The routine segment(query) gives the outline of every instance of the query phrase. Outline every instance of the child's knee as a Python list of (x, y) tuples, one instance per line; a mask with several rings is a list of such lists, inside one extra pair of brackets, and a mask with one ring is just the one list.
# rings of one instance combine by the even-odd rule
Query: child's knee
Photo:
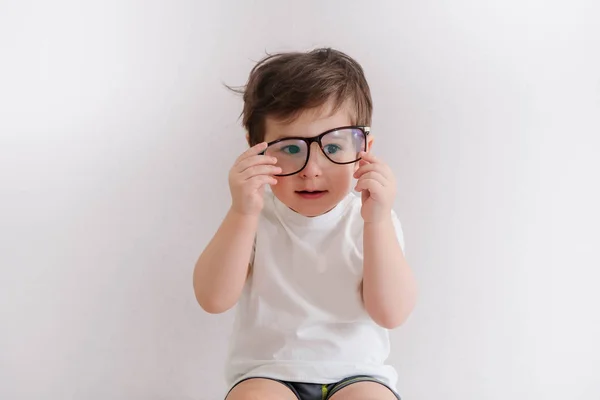
[(296, 395), (286, 386), (282, 383), (273, 380), (260, 378), (252, 378), (244, 381), (235, 386), (226, 397), (226, 400), (297, 400)]

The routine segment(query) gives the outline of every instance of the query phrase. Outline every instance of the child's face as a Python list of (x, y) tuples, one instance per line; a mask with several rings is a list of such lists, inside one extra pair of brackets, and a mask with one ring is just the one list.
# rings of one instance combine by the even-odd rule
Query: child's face
[[(311, 143), (310, 156), (306, 165), (299, 173), (288, 176), (276, 177), (278, 183), (272, 186), (272, 190), (279, 200), (293, 210), (305, 216), (315, 216), (323, 214), (335, 207), (351, 190), (353, 175), (358, 167), (358, 163), (340, 165), (332, 162), (325, 156), (317, 143)], [(327, 104), (319, 109), (304, 112), (292, 122), (287, 123), (267, 117), (265, 123), (265, 141), (267, 142), (286, 137), (314, 137), (328, 130), (339, 127), (352, 125), (351, 119), (346, 107), (340, 107), (335, 113), (331, 113), (331, 104)]]

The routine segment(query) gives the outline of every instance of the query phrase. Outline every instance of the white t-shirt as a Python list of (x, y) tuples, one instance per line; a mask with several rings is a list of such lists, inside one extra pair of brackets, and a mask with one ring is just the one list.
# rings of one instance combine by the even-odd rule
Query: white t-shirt
[[(385, 364), (390, 348), (388, 331), (378, 325), (370, 318), (363, 305), (360, 288), (363, 274), (363, 222), (360, 212), (362, 199), (350, 192), (334, 209), (323, 215), (315, 217), (305, 217), (291, 210), (276, 198), (270, 190), (266, 190), (264, 208), (258, 225), (252, 269), (237, 306), (237, 313), (226, 370), (227, 381), (230, 386), (247, 377), (266, 377), (287, 381), (328, 384), (356, 375), (372, 375), (396, 390), (397, 373), (393, 367)], [(399, 241), (404, 248), (401, 224), (393, 212), (393, 219)]]

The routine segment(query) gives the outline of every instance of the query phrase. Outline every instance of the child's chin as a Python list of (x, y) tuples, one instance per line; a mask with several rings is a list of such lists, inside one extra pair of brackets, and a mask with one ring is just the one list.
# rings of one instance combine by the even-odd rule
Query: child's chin
[(325, 214), (333, 209), (337, 204), (330, 204), (331, 202), (327, 202), (325, 201), (317, 203), (313, 201), (311, 204), (303, 204), (302, 200), (298, 205), (296, 211), (297, 212), (307, 217), (314, 217)]

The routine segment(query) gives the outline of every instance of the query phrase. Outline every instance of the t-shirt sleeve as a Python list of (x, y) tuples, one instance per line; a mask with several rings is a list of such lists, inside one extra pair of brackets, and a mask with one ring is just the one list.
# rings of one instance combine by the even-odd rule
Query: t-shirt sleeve
[(396, 233), (397, 238), (401, 246), (403, 253), (405, 253), (405, 247), (404, 236), (401, 223), (397, 215), (393, 209), (392, 212), (392, 219), (393, 223)]

